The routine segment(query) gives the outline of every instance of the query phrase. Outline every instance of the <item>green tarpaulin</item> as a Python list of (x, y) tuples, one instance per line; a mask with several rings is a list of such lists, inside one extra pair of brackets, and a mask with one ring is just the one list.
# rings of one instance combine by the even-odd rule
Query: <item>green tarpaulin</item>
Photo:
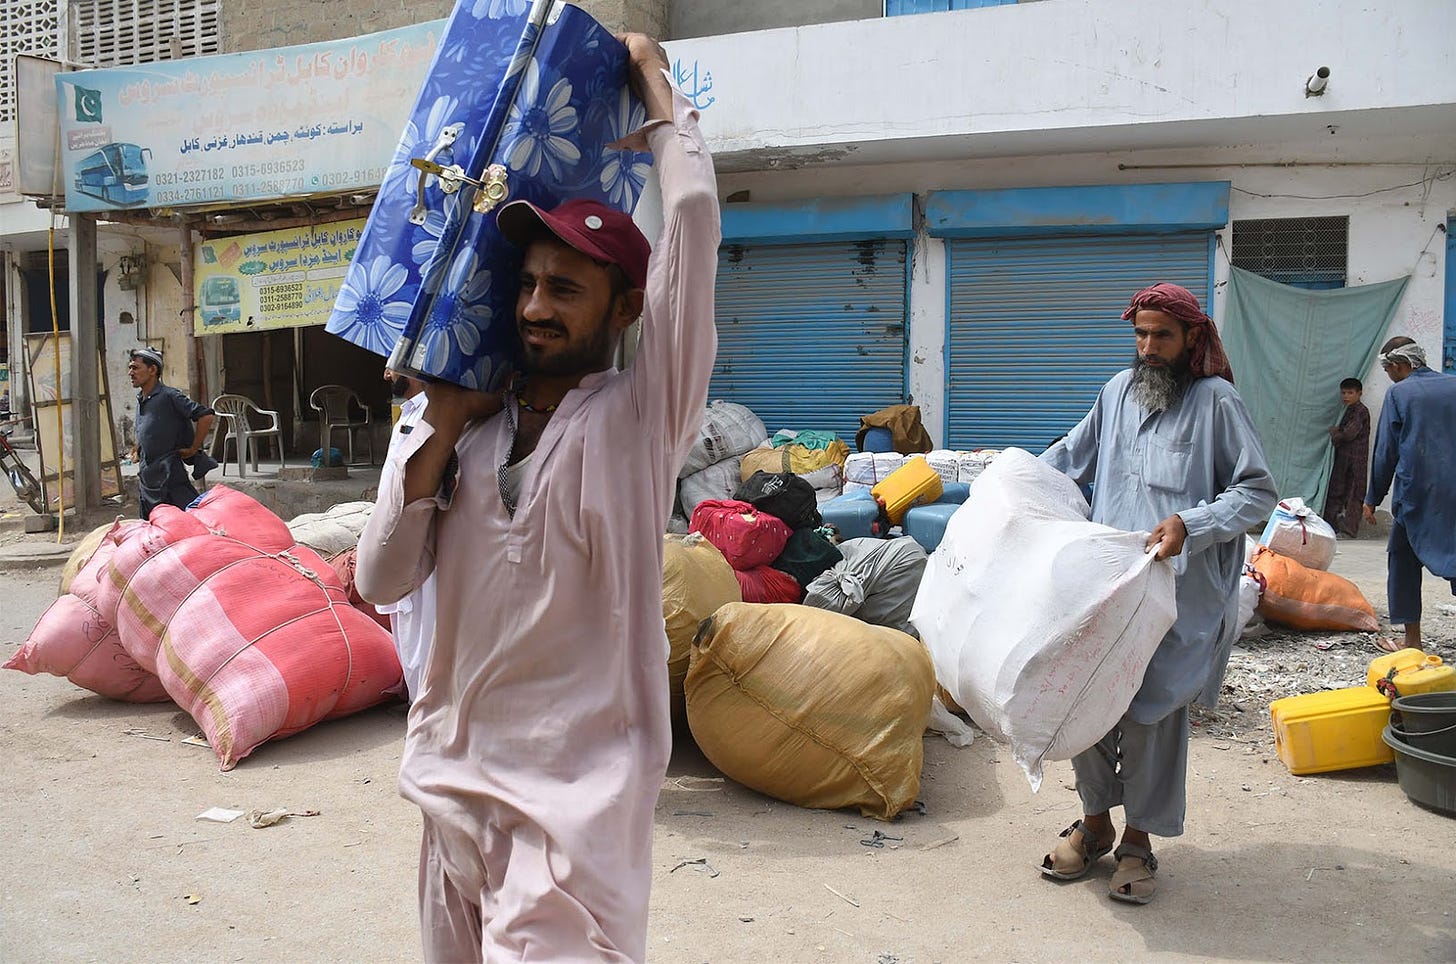
[(1345, 377), (1363, 377), (1371, 368), (1409, 278), (1339, 290), (1307, 290), (1278, 283), (1232, 267), (1222, 337), (1234, 371), (1237, 387), (1259, 430), (1280, 498), (1301, 497), (1316, 511), (1323, 509), (1334, 453), (1327, 429), (1338, 423), (1342, 409), (1338, 385)]

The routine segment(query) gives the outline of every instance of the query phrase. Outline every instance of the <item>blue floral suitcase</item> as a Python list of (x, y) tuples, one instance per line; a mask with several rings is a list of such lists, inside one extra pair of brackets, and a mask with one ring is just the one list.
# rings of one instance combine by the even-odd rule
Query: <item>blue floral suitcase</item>
[(569, 198), (591, 198), (631, 213), (650, 172), (651, 156), (610, 146), (643, 124), (646, 112), (627, 87), (627, 49), (585, 12), (559, 0), (503, 0), (458, 0), (360, 239), (326, 329), (387, 358), (389, 368), (484, 390), (498, 389), (509, 375), (519, 342), (514, 320), (521, 252), (502, 238), (494, 221), (497, 207), (522, 198), (547, 208)]

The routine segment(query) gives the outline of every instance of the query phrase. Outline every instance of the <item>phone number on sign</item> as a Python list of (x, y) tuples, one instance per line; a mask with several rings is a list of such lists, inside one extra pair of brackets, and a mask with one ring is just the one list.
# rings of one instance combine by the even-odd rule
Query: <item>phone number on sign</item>
[(153, 192), (151, 198), (154, 203), (161, 204), (178, 204), (197, 203), (225, 199), (224, 189), (222, 185), (175, 189), (164, 189)]
[(347, 171), (331, 172), (313, 176), (310, 182), (317, 187), (347, 187), (366, 188), (379, 185), (383, 179), (385, 167), (366, 169), (358, 169)]
[(231, 178), (237, 178), (252, 177), (301, 172), (305, 169), (306, 161), (301, 158), (236, 165), (231, 166)]
[(180, 171), (161, 171), (156, 173), (153, 178), (153, 182), (159, 186), (200, 183), (224, 180), (226, 173), (225, 167)]

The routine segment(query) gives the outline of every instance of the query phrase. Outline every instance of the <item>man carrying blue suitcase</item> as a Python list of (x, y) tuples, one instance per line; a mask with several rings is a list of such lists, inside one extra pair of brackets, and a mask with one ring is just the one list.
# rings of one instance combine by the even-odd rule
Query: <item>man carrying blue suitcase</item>
[[(632, 86), (647, 108), (648, 123), (632, 137), (650, 147), (661, 179), (664, 223), (654, 251), (627, 216), (592, 202), (570, 201), (549, 212), (518, 201), (500, 209), (501, 232), (525, 252), (516, 312), (525, 379), (501, 398), (432, 383), (425, 415), (396, 454), (400, 469), (381, 496), (359, 546), (357, 584), (366, 599), (385, 604), (408, 594), (433, 571), (437, 595), (435, 638), (410, 715), (400, 779), (402, 793), (424, 811), (419, 900), (427, 959), (621, 961), (645, 958), (653, 811), (670, 752), (666, 644), (661, 608), (662, 535), (672, 502), (677, 470), (699, 427), (716, 348), (713, 305), (720, 223), (712, 163), (690, 104), (668, 83), (663, 48), (644, 36), (626, 36)], [(640, 313), (643, 335), (630, 371), (612, 369), (614, 344)]]

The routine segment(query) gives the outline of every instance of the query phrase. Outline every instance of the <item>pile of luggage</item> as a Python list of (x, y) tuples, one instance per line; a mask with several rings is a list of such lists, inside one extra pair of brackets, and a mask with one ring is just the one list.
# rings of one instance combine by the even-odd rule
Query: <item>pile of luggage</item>
[(699, 433), (680, 470), (677, 497), (668, 531), (686, 533), (695, 508), (706, 501), (735, 499), (738, 488), (760, 471), (775, 475), (792, 474), (801, 477), (812, 492), (816, 504), (838, 497), (844, 490), (844, 467), (850, 451), (846, 444), (831, 432), (782, 429), (769, 438), (763, 422), (745, 406), (718, 400), (707, 406)]
[(398, 695), (402, 673), (390, 633), (376, 611), (350, 593), (351, 565), (343, 575), (317, 552), (299, 542), (283, 521), (247, 495), (215, 485), (188, 511), (160, 505), (147, 521), (118, 521), (85, 541), (67, 567), (62, 594), (42, 616), (25, 644), (5, 666), (30, 673), (52, 673), (109, 698), (138, 702), (174, 701), (193, 716), (226, 771), (264, 742), (297, 733), (321, 721), (349, 715)]

